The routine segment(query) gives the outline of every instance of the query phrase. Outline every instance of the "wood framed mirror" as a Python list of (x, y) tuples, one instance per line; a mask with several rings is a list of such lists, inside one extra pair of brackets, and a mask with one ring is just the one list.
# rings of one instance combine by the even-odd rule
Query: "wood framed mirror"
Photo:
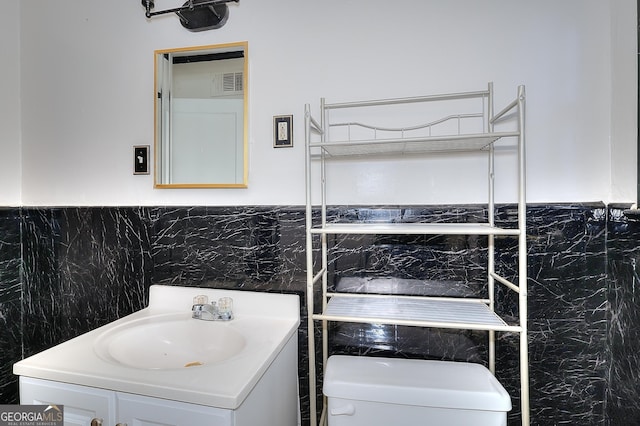
[(160, 50), (154, 51), (155, 65), (155, 161), (154, 184), (155, 188), (246, 188), (248, 184), (248, 42), (238, 42), (223, 44)]

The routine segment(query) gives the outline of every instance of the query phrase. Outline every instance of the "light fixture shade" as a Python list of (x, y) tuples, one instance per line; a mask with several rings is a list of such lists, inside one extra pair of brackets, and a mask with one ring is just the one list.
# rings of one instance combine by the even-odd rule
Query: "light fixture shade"
[[(190, 31), (196, 32), (220, 28), (226, 23), (229, 13), (228, 7), (226, 3), (202, 5), (201, 7), (197, 4), (207, 2), (207, 0), (193, 0), (193, 8), (181, 10), (175, 13), (180, 19), (182, 26)], [(186, 2), (182, 7), (188, 7), (190, 2)]]

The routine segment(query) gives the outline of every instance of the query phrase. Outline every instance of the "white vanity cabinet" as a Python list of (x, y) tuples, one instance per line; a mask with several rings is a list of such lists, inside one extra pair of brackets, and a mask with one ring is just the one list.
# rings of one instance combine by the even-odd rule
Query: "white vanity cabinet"
[(112, 391), (45, 380), (20, 376), (20, 404), (54, 405), (64, 405), (64, 426), (88, 426), (94, 418), (103, 418), (103, 425), (116, 425), (116, 393)]
[(155, 425), (160, 424), (170, 426), (192, 426), (196, 425), (217, 426), (236, 426), (232, 410), (223, 409), (179, 402), (124, 393), (116, 393), (118, 422), (131, 426)]
[[(66, 426), (90, 426), (92, 419), (103, 419), (102, 426), (289, 426), (300, 426), (298, 386), (298, 333), (300, 306), (299, 295), (171, 286), (154, 285), (150, 287), (148, 307), (15, 363), (12, 371), (20, 377), (20, 397), (23, 404), (64, 405)], [(192, 318), (193, 297), (203, 294), (213, 301), (225, 296), (234, 298), (234, 319), (228, 322), (200, 321)]]
[(20, 400), (22, 404), (53, 404), (64, 405), (64, 426), (90, 426), (93, 419), (102, 419), (102, 426), (114, 426), (118, 425), (137, 426), (157, 425), (170, 426), (235, 426), (233, 411), (229, 410), (126, 393), (26, 377), (20, 377)]

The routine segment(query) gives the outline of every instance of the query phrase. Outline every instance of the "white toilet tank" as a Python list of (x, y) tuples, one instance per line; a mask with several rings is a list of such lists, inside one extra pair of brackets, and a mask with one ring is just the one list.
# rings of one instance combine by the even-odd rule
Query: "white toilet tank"
[(420, 425), (441, 426), (507, 426), (506, 413), (512, 409), (510, 396), (487, 368), (478, 364), (457, 362), (380, 358), (336, 355), (329, 358), (326, 368), (323, 390), (328, 399), (328, 426), (416, 426)]

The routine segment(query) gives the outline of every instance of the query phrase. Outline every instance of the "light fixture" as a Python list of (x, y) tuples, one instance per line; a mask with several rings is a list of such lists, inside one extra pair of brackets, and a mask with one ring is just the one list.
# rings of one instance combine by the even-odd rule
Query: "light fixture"
[(142, 0), (142, 4), (145, 8), (145, 14), (147, 18), (168, 13), (174, 13), (179, 17), (181, 25), (189, 30), (194, 32), (215, 29), (222, 27), (228, 19), (229, 11), (227, 3), (234, 2), (239, 2), (239, 0), (189, 0), (180, 7), (158, 11), (152, 11), (155, 5), (154, 0)]

